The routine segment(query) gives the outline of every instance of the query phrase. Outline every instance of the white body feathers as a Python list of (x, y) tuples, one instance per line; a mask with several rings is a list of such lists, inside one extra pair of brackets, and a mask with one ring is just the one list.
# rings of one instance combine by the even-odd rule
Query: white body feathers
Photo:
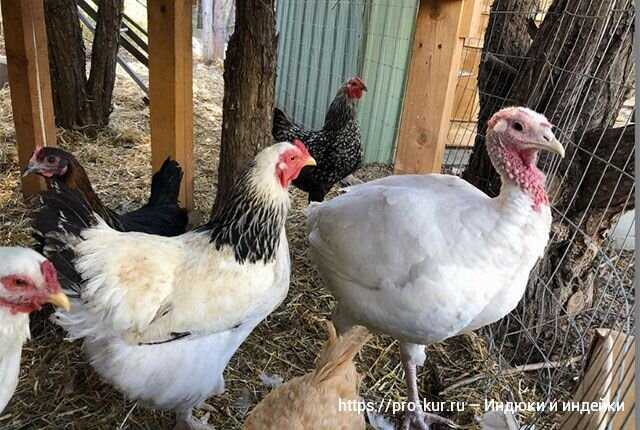
[[(230, 247), (225, 245), (218, 251), (210, 242), (210, 232), (191, 232), (177, 237), (169, 238), (138, 233), (120, 233), (101, 223), (82, 232), (84, 240), (75, 245), (76, 268), (87, 283), (82, 293), (82, 299), (72, 302), (72, 312), (56, 312), (57, 322), (64, 327), (72, 338), (84, 338), (84, 344), (93, 366), (101, 375), (131, 398), (141, 400), (158, 408), (180, 410), (194, 407), (210, 395), (224, 390), (223, 371), (232, 355), (256, 325), (281, 303), (288, 290), (290, 267), (288, 246), (283, 228), (276, 257), (271, 263), (237, 263)], [(185, 335), (182, 339), (167, 341)]]
[(530, 270), (541, 255), (548, 240), (551, 218), (549, 207), (544, 205), (537, 213), (532, 207), (531, 198), (515, 186), (505, 185), (500, 197), (492, 199), (468, 183), (453, 175), (419, 175), (393, 176), (350, 188), (346, 194), (308, 209), (309, 238), (312, 258), (326, 283), (338, 300), (337, 324), (344, 326), (361, 324), (396, 337), (403, 342), (421, 345), (434, 343), (463, 332), (475, 329), (498, 320), (514, 309), (524, 292)]

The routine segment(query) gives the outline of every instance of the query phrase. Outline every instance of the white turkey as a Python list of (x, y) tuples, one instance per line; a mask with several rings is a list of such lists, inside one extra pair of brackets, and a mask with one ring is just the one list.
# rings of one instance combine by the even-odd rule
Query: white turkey
[(551, 125), (543, 115), (522, 107), (510, 107), (497, 112), (488, 123), (486, 147), (492, 162), (502, 179), (501, 195), (492, 198), (458, 177), (440, 174), (392, 176), (352, 187), (344, 194), (330, 201), (311, 205), (307, 211), (311, 256), (323, 279), (338, 301), (333, 319), (341, 333), (354, 325), (362, 325), (398, 338), (408, 391), (408, 401), (417, 404), (415, 411), (406, 413), (403, 425), (405, 429), (428, 429), (431, 422), (445, 422), (443, 418), (421, 411), (416, 379), (416, 368), (425, 362), (425, 346), (497, 321), (514, 309), (523, 295), (530, 271), (543, 252), (547, 243), (552, 219), (543, 174), (536, 166), (539, 149), (564, 155), (564, 149), (553, 134)]
[(30, 336), (29, 325), (29, 313), (39, 310), (47, 302), (64, 308), (69, 311), (69, 300), (62, 292), (59, 284), (54, 266), (45, 257), (30, 249), (15, 247), (0, 247), (0, 406), (0, 415), (11, 398), (17, 386), (20, 367), (21, 354), (23, 345)]
[(175, 429), (196, 429), (209, 427), (193, 419), (191, 410), (210, 396), (224, 392), (223, 371), (233, 354), (254, 328), (281, 303), (287, 294), (290, 274), (290, 260), (285, 228), (285, 222), (290, 203), (287, 187), (304, 166), (315, 164), (302, 142), (281, 142), (261, 151), (236, 182), (215, 218), (194, 231), (175, 237), (164, 237), (137, 232), (122, 232), (112, 229), (90, 209), (80, 193), (57, 184), (43, 196), (43, 206), (35, 220), (35, 228), (45, 240), (45, 250), (64, 276), (63, 287), (72, 292), (72, 312), (56, 312), (56, 322), (66, 329), (71, 338), (81, 339), (92, 365), (101, 376), (129, 397), (152, 407), (174, 411), (177, 417)]

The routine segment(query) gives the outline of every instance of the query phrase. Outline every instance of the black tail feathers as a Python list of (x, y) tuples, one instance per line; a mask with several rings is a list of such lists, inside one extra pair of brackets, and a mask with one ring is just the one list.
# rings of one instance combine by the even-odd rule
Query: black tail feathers
[(147, 206), (157, 206), (178, 205), (178, 199), (181, 183), (183, 176), (183, 172), (178, 162), (171, 160), (169, 156), (164, 162), (160, 169), (152, 176), (151, 190), (150, 197)]
[(299, 127), (291, 120), (288, 117), (283, 111), (277, 108), (274, 108), (273, 118), (273, 122), (272, 135), (276, 141), (290, 141), (297, 137), (296, 135), (299, 131)]

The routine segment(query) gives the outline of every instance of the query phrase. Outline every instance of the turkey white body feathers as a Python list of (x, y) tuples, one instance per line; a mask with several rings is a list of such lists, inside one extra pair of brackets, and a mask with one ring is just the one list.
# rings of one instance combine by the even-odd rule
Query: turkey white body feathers
[(530, 269), (541, 255), (548, 240), (551, 217), (548, 206), (534, 213), (530, 198), (513, 185), (494, 200), (461, 179), (446, 175), (405, 175), (390, 177), (351, 187), (347, 193), (327, 202), (310, 206), (308, 210), (311, 255), (328, 287), (332, 290), (339, 302), (339, 318), (348, 320), (349, 325), (362, 324), (407, 342), (422, 344), (434, 343), (468, 330), (472, 330), (500, 319), (516, 306), (524, 291)]

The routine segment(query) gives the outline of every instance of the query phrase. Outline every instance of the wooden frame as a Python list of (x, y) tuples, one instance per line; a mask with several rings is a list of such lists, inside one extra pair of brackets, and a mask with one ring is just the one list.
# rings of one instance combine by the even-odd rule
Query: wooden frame
[(453, 104), (464, 39), (473, 23), (475, 14), (479, 13), (478, 0), (420, 0), (411, 58), (405, 91), (405, 97), (399, 130), (394, 173), (440, 173)]
[[(27, 164), (36, 146), (53, 146), (56, 142), (56, 131), (54, 121), (48, 58), (47, 39), (44, 18), (43, 0), (2, 0), (1, 4), (8, 73), (19, 158), (21, 167)], [(44, 182), (36, 176), (22, 177), (22, 186), (25, 197), (39, 192), (43, 188)]]
[(184, 172), (180, 196), (182, 204), (188, 209), (193, 209), (193, 154), (192, 135), (193, 121), (192, 70), (192, 1), (154, 0), (148, 2), (149, 42), (149, 81), (152, 163), (155, 172), (168, 156), (179, 162)]
[[(179, 162), (184, 172), (180, 196), (182, 204), (188, 209), (192, 208), (193, 173), (192, 118), (193, 105), (192, 92), (191, 1), (155, 0), (148, 3), (149, 24), (150, 121), (153, 171), (157, 171), (168, 155)], [(43, 0), (1, 0), (8, 70), (20, 165), (26, 165), (36, 145), (48, 146), (55, 145), (56, 133), (54, 121)], [(43, 181), (31, 176), (23, 179), (22, 186), (25, 197), (42, 189)]]

